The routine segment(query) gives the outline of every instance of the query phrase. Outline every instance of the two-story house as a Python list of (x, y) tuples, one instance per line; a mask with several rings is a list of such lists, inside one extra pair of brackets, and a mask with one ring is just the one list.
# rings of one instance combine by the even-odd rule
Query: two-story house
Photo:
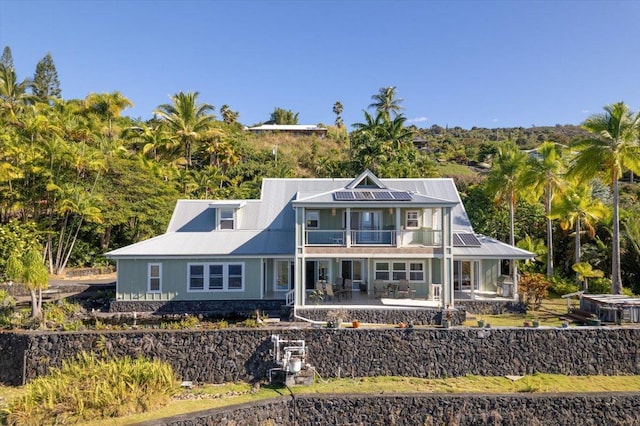
[(438, 308), (455, 305), (458, 300), (517, 300), (517, 283), (504, 277), (517, 275), (509, 267), (513, 260), (532, 258), (532, 253), (474, 233), (452, 179), (380, 179), (368, 170), (354, 179), (264, 179), (260, 200), (178, 200), (166, 234), (109, 252), (107, 256), (117, 261), (117, 290), (113, 310), (123, 311), (194, 312), (250, 312), (255, 309), (273, 309), (285, 304), (301, 308), (335, 306), (368, 306), (380, 309), (405, 305)]

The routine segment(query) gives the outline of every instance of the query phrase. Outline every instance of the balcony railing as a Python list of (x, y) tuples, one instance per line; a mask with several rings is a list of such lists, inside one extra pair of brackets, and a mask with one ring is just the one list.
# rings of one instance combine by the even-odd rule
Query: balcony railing
[(351, 246), (373, 245), (396, 246), (398, 237), (400, 246), (409, 246), (413, 245), (428, 246), (440, 246), (442, 242), (442, 232), (439, 230), (432, 230), (418, 229), (416, 230), (405, 230), (398, 232), (394, 230), (353, 230), (349, 231), (341, 230), (305, 230), (305, 245), (312, 246), (346, 246), (346, 236), (350, 234)]

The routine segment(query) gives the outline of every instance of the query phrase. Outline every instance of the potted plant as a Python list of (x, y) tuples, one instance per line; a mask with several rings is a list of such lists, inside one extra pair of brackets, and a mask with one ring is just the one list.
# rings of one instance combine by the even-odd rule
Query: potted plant
[(358, 320), (353, 320), (352, 323), (352, 327), (355, 328), (359, 328), (360, 326), (360, 321)]
[(538, 328), (540, 324), (538, 320), (534, 320), (532, 321), (532, 325), (534, 328)]
[(453, 319), (453, 313), (449, 306), (448, 304), (442, 314), (442, 318), (441, 322), (443, 327), (445, 328), (449, 328)]
[(485, 324), (485, 321), (484, 320), (480, 318), (477, 322), (478, 327), (480, 328), (484, 328)]
[(326, 316), (327, 320), (327, 326), (330, 328), (339, 328), (343, 322), (346, 315), (345, 309), (337, 309), (328, 311)]
[(324, 294), (322, 290), (313, 290), (309, 295), (309, 300), (315, 303), (316, 304), (320, 304), (324, 299)]

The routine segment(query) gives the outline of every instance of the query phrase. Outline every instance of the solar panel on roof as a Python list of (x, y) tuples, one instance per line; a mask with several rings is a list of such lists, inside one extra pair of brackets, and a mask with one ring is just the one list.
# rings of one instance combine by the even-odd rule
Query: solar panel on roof
[(477, 237), (473, 234), (467, 233), (453, 233), (453, 245), (460, 247), (480, 247), (481, 244)]
[(333, 193), (335, 201), (336, 200), (352, 200), (354, 199), (354, 195), (352, 191), (340, 191), (338, 192)]
[(372, 192), (373, 196), (376, 200), (392, 200), (394, 199), (391, 194), (390, 192), (386, 191), (374, 191), (376, 192)]
[(407, 192), (396, 191), (392, 191), (391, 194), (395, 200), (402, 201), (411, 201), (412, 199), (411, 194)]

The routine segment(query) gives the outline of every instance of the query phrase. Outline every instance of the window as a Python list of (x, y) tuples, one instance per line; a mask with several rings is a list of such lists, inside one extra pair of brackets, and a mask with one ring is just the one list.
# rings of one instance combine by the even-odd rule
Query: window
[(219, 225), (219, 229), (235, 229), (234, 222), (234, 210), (227, 208), (223, 208), (219, 210), (220, 214)]
[(223, 265), (217, 264), (209, 265), (209, 275), (208, 286), (209, 290), (223, 290), (224, 286), (223, 275)]
[(194, 264), (189, 266), (189, 290), (200, 291), (204, 290), (204, 265), (200, 264)]
[[(190, 264), (188, 267), (189, 274), (188, 279), (188, 291), (244, 291), (244, 263), (209, 263), (207, 264)], [(208, 272), (205, 278), (205, 271)]]
[(406, 211), (406, 228), (418, 228), (419, 226), (419, 212), (414, 210), (410, 211)]
[(228, 290), (242, 290), (243, 286), (243, 264), (229, 264), (228, 267)]
[(149, 263), (148, 266), (148, 285), (147, 292), (152, 293), (157, 293), (161, 292), (161, 277), (162, 271), (161, 273), (162, 268), (160, 263)]
[(319, 211), (315, 210), (309, 210), (307, 211), (306, 212), (306, 227), (308, 228), (312, 228), (316, 229), (319, 228)]
[(412, 281), (424, 281), (424, 264), (422, 263), (416, 263), (412, 262), (408, 265), (410, 265), (409, 280)]
[(404, 262), (393, 262), (393, 280), (397, 280), (406, 279), (406, 263)]
[(389, 280), (389, 263), (387, 262), (376, 262), (375, 265), (375, 279)]

